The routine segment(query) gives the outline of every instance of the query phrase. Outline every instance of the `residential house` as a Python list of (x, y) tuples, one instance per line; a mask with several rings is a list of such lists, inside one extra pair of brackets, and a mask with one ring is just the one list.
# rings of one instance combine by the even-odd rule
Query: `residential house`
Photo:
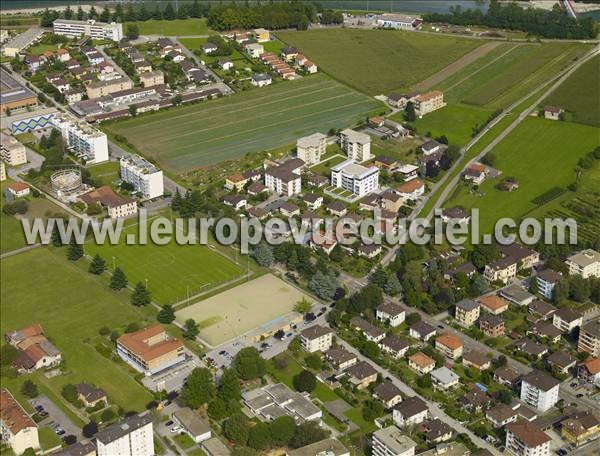
[(319, 228), (324, 221), (322, 217), (317, 213), (311, 210), (307, 210), (302, 213), (301, 219), (303, 227), (304, 226), (315, 229), (319, 229)]
[(518, 284), (513, 284), (503, 288), (499, 292), (500, 295), (505, 298), (509, 301), (517, 305), (522, 306), (528, 306), (537, 298), (532, 294), (523, 289), (523, 287)]
[(379, 342), (384, 339), (385, 335), (384, 331), (377, 327), (360, 317), (353, 317), (350, 322), (351, 326), (357, 331), (360, 331), (365, 337), (369, 341), (375, 342)]
[(272, 191), (278, 194), (289, 196), (301, 193), (301, 171), (305, 164), (303, 160), (295, 158), (278, 165), (266, 168), (265, 173), (265, 185)]
[(425, 342), (427, 341), (436, 334), (436, 328), (423, 321), (418, 321), (409, 328), (409, 333), (410, 337), (421, 340)]
[(409, 101), (408, 96), (393, 92), (389, 94), (387, 98), (387, 102), (390, 106), (395, 107), (400, 109), (404, 109)]
[(302, 348), (311, 353), (318, 351), (322, 351), (323, 352), (327, 350), (331, 347), (333, 335), (334, 331), (327, 327), (318, 325), (314, 325), (301, 331), (300, 336), (300, 340)]
[(562, 115), (564, 111), (564, 110), (559, 107), (546, 105), (544, 108), (544, 118), (550, 120), (560, 120), (561, 113)]
[(444, 391), (458, 386), (460, 378), (456, 373), (444, 366), (436, 369), (431, 372), (431, 378), (433, 385), (434, 389)]
[(78, 397), (86, 407), (94, 407), (101, 403), (107, 404), (107, 400), (106, 393), (102, 389), (86, 383), (80, 383), (75, 386)]
[(272, 79), (270, 75), (266, 73), (254, 73), (251, 80), (252, 85), (256, 86), (257, 87), (262, 87), (267, 86), (272, 84)]
[(459, 402), (462, 408), (470, 413), (480, 413), (483, 409), (488, 407), (491, 401), (491, 398), (487, 394), (477, 387), (472, 387), (466, 394), (459, 398)]
[(345, 216), (347, 212), (347, 208), (345, 204), (340, 201), (336, 200), (333, 200), (335, 201), (331, 201), (326, 207), (326, 210), (332, 215), (339, 217), (341, 217)]
[(339, 346), (328, 349), (324, 353), (325, 359), (336, 369), (340, 370), (344, 370), (357, 363), (357, 356), (353, 353), (347, 350), (343, 346)]
[(560, 382), (550, 375), (544, 372), (537, 370), (533, 370), (522, 378), (520, 399), (524, 402), (535, 407), (538, 410), (544, 412), (548, 410), (558, 402), (559, 386)]
[(126, 333), (119, 337), (116, 342), (117, 346), (117, 353), (121, 358), (138, 371), (142, 372), (147, 376), (164, 370), (182, 362), (186, 359), (184, 344), (179, 340), (168, 335), (161, 325), (155, 324), (133, 333)]
[(266, 42), (270, 41), (270, 34), (269, 30), (262, 28), (257, 28), (252, 31), (252, 33), (255, 38), (259, 43)]
[(329, 184), (330, 180), (327, 177), (315, 174), (310, 174), (308, 177), (307, 181), (308, 185), (313, 187), (320, 188), (324, 186)]
[(143, 87), (151, 87), (164, 84), (164, 76), (163, 71), (157, 70), (155, 71), (148, 71), (144, 72), (139, 75), (140, 82), (141, 82)]
[(514, 347), (526, 355), (530, 357), (539, 359), (548, 353), (548, 347), (537, 342), (526, 338), (523, 338), (514, 343)]
[(335, 236), (331, 237), (326, 233), (314, 230), (311, 234), (310, 241), (309, 241), (312, 248), (316, 250), (323, 250), (328, 256), (338, 244), (337, 239), (336, 241)]
[(403, 164), (396, 169), (396, 172), (400, 174), (403, 178), (405, 182), (415, 179), (418, 177), (418, 170), (419, 170), (418, 166), (410, 164)]
[(495, 381), (512, 389), (516, 387), (520, 381), (520, 375), (516, 371), (509, 367), (505, 366), (496, 369), (493, 374), (493, 378)]
[(586, 352), (595, 357), (600, 357), (600, 320), (594, 320), (580, 327), (577, 349), (581, 352)]
[(358, 389), (363, 389), (367, 388), (370, 384), (376, 381), (378, 372), (371, 364), (365, 361), (361, 361), (346, 369), (345, 372), (348, 376), (350, 383)]
[(580, 274), (583, 278), (596, 277), (600, 277), (600, 253), (591, 249), (586, 249), (575, 254), (567, 258), (565, 262), (569, 269), (569, 275)]
[(527, 334), (533, 334), (542, 339), (546, 338), (552, 343), (558, 343), (560, 340), (562, 334), (561, 331), (549, 322), (543, 321), (539, 321), (532, 326), (527, 332)]
[(372, 435), (371, 439), (372, 455), (375, 456), (414, 456), (417, 444), (394, 424), (385, 428), (376, 430)]
[(468, 327), (475, 323), (478, 319), (480, 315), (480, 305), (476, 302), (470, 299), (463, 299), (456, 304), (455, 309), (455, 318), (461, 326)]
[(569, 373), (569, 371), (575, 367), (578, 360), (572, 356), (567, 352), (559, 350), (555, 352), (546, 358), (546, 362), (553, 368), (557, 369), (560, 373), (565, 374)]
[(244, 178), (241, 174), (234, 174), (226, 177), (224, 186), (226, 189), (233, 190), (242, 191), (248, 180)]
[(553, 319), (552, 323), (559, 329), (564, 333), (570, 333), (577, 327), (581, 326), (583, 319), (581, 313), (574, 309), (570, 308), (563, 308), (556, 311), (553, 315)]
[(404, 356), (410, 345), (407, 341), (397, 336), (393, 335), (389, 335), (383, 339), (378, 343), (379, 348), (384, 352), (388, 353), (392, 356), (397, 359)]
[(427, 93), (420, 95), (414, 98), (414, 105), (417, 115), (421, 117), (429, 113), (442, 108), (445, 106), (444, 100), (444, 96), (443, 92), (439, 91), (432, 91)]
[(237, 211), (242, 209), (246, 207), (248, 203), (246, 196), (241, 195), (233, 194), (223, 196), (223, 202), (224, 204), (233, 208)]
[(341, 130), (340, 137), (340, 145), (342, 149), (347, 155), (350, 160), (359, 163), (366, 161), (372, 158), (370, 150), (371, 142), (370, 135), (349, 129)]
[(299, 456), (316, 455), (339, 456), (350, 456), (350, 453), (344, 445), (336, 439), (332, 438), (328, 438), (293, 450), (288, 450), (285, 452), (285, 456)]
[(200, 443), (210, 438), (211, 436), (211, 429), (208, 423), (198, 415), (195, 411), (188, 407), (183, 407), (172, 413), (171, 417), (174, 423), (181, 428), (183, 433), (187, 434), (195, 443)]
[(218, 50), (218, 46), (215, 44), (211, 42), (207, 42), (207, 43), (202, 44), (201, 49), (202, 47), (202, 52), (207, 55), (209, 55)]
[(280, 210), (281, 214), (287, 217), (291, 217), (300, 215), (300, 208), (296, 205), (288, 201), (286, 201), (280, 208)]
[(442, 210), (441, 218), (444, 223), (451, 223), (462, 225), (467, 224), (470, 220), (470, 215), (465, 210), (460, 207), (455, 206), (455, 207), (446, 208)]
[(291, 61), (295, 59), (298, 54), (298, 49), (294, 47), (285, 47), (281, 49), (281, 54), (282, 58), (286, 61)]
[(60, 352), (45, 336), (42, 326), (38, 324), (33, 324), (18, 330), (6, 333), (6, 341), (17, 349), (18, 355), (12, 365), (19, 373), (29, 373), (39, 369), (57, 366), (63, 360)]
[(129, 416), (121, 421), (108, 426), (94, 435), (96, 442), (98, 456), (150, 456), (154, 455), (154, 445), (152, 415), (147, 411), (142, 414)]
[(532, 269), (539, 261), (540, 256), (539, 253), (533, 250), (522, 246), (515, 242), (506, 245), (502, 244), (499, 245), (499, 249), (502, 255), (506, 258), (512, 258), (514, 262), (518, 264), (518, 269), (523, 270)]
[(505, 284), (516, 276), (517, 272), (517, 262), (511, 257), (505, 257), (494, 261), (486, 265), (484, 271), (484, 278), (489, 282), (494, 282), (499, 281)]
[(529, 304), (528, 309), (529, 313), (533, 316), (532, 318), (545, 321), (551, 318), (553, 314), (557, 311), (557, 308), (553, 305), (539, 299), (537, 299)]
[(424, 156), (429, 156), (435, 154), (441, 154), (447, 150), (448, 146), (439, 142), (435, 140), (431, 139), (422, 144), (420, 148)]
[(218, 64), (221, 69), (225, 71), (227, 71), (233, 68), (234, 68), (234, 64), (231, 59), (227, 58), (222, 58), (218, 60)]
[(380, 195), (381, 200), (381, 204), (383, 209), (390, 212), (397, 213), (399, 209), (403, 206), (404, 200), (402, 196), (395, 192), (391, 190), (386, 190)]
[(3, 388), (0, 391), (0, 430), (3, 443), (17, 456), (22, 454), (28, 449), (39, 450), (40, 446), (38, 434), (38, 426), (7, 389)]
[(600, 422), (597, 416), (591, 411), (577, 411), (561, 422), (561, 437), (567, 442), (576, 447), (578, 447), (597, 439), (600, 437)]
[(498, 337), (504, 335), (505, 329), (505, 324), (504, 320), (500, 317), (494, 314), (486, 313), (480, 316), (479, 323), (479, 328), (486, 336), (491, 337)]
[(369, 244), (371, 245), (362, 244), (358, 249), (359, 256), (364, 257), (370, 259), (374, 258), (382, 252), (382, 246), (379, 244)]
[(593, 384), (600, 385), (600, 358), (589, 358), (578, 366), (577, 373), (578, 378), (588, 383)]
[(409, 367), (421, 375), (425, 375), (431, 372), (435, 367), (435, 360), (421, 352), (418, 352), (408, 358), (408, 363)]
[(550, 446), (551, 438), (534, 424), (523, 420), (506, 425), (506, 436), (505, 447), (507, 453), (516, 456), (550, 456)]
[(539, 272), (536, 277), (537, 284), (539, 293), (547, 299), (550, 300), (553, 298), (553, 294), (555, 285), (562, 279), (562, 273), (555, 271), (551, 269), (546, 269)]
[(428, 418), (429, 412), (427, 405), (423, 400), (416, 396), (414, 397), (407, 398), (395, 406), (393, 410), (393, 423), (402, 428), (415, 425), (421, 423)]
[(488, 170), (486, 166), (480, 163), (473, 163), (466, 167), (464, 175), (464, 179), (468, 181), (472, 181), (474, 184), (479, 185), (484, 181), (487, 176)]
[(375, 397), (383, 402), (383, 404), (386, 409), (390, 409), (402, 401), (402, 397), (400, 389), (391, 382), (385, 382), (378, 385), (373, 391)]
[(495, 428), (502, 428), (508, 424), (517, 421), (519, 415), (518, 414), (515, 409), (514, 409), (508, 405), (501, 403), (493, 407), (486, 411), (486, 417), (491, 423)]
[(419, 179), (415, 179), (407, 182), (403, 184), (396, 189), (396, 192), (406, 200), (410, 200), (415, 201), (425, 193), (425, 185), (423, 181)]
[(318, 164), (321, 160), (321, 157), (325, 154), (327, 143), (327, 136), (318, 132), (298, 139), (296, 145), (297, 153), (297, 157), (303, 160), (308, 165)]
[(481, 371), (489, 369), (491, 365), (491, 361), (484, 352), (477, 350), (471, 350), (463, 354), (462, 364), (467, 367), (473, 367), (478, 370)]
[(379, 306), (376, 310), (376, 319), (381, 322), (388, 323), (392, 327), (396, 327), (403, 323), (405, 319), (405, 312), (403, 308), (399, 305), (390, 301), (386, 301)]
[(397, 160), (393, 158), (383, 155), (379, 155), (375, 157), (373, 164), (379, 168), (387, 170), (393, 172), (399, 165)]
[(509, 302), (503, 298), (499, 296), (495, 295), (486, 295), (488, 296), (483, 296), (478, 299), (482, 309), (487, 312), (495, 315), (499, 315), (505, 311), (509, 309)]
[(435, 344), (435, 348), (447, 357), (451, 359), (456, 359), (463, 355), (463, 343), (459, 337), (449, 332), (445, 332), (436, 339)]
[(108, 186), (103, 186), (79, 196), (79, 199), (85, 203), (89, 208), (91, 205), (98, 204), (106, 209), (111, 219), (124, 218), (130, 217), (138, 213), (137, 202), (135, 198), (119, 196)]
[(24, 197), (30, 194), (30, 189), (29, 185), (23, 182), (17, 181), (18, 182), (13, 182), (7, 185), (5, 192), (5, 196), (8, 201), (11, 201), (20, 198)]
[(433, 443), (441, 443), (450, 440), (453, 436), (453, 429), (449, 425), (438, 418), (424, 422), (420, 425), (425, 434), (426, 440)]
[(244, 403), (252, 413), (263, 420), (267, 421), (271, 421), (281, 416), (286, 415), (291, 416), (295, 421), (300, 422), (313, 421), (319, 424), (323, 415), (323, 411), (311, 401), (309, 396), (292, 390), (283, 383), (269, 385), (242, 393), (242, 398)]
[(311, 210), (315, 210), (322, 206), (323, 202), (323, 197), (319, 195), (310, 193), (307, 193), (302, 196), (302, 200)]
[(269, 214), (266, 210), (257, 206), (247, 208), (247, 212), (250, 217), (253, 217), (259, 220), (263, 220), (270, 215)]

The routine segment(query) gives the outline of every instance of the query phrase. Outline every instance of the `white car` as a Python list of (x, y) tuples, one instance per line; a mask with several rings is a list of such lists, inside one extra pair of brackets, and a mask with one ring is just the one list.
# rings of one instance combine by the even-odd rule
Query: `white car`
[(172, 433), (176, 433), (181, 431), (181, 427), (177, 426), (175, 426), (170, 429), (171, 434)]

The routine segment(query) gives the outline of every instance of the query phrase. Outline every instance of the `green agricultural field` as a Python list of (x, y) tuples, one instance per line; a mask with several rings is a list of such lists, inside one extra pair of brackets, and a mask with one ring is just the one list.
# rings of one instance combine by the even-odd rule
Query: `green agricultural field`
[(387, 94), (394, 90), (407, 90), (412, 86), (441, 70), (464, 55), (481, 45), (482, 41), (462, 38), (396, 31), (341, 29), (295, 32), (281, 32), (276, 35), (283, 41), (299, 48), (301, 52), (318, 65), (320, 69), (348, 85), (371, 95)]
[(544, 104), (555, 105), (561, 107), (571, 115), (573, 121), (600, 127), (600, 56), (597, 56), (584, 64), (573, 74), (554, 92), (545, 100)]
[[(531, 118), (526, 120), (496, 147), (493, 152), (497, 158), (494, 167), (503, 172), (498, 179), (489, 179), (481, 185), (477, 192), (470, 193), (466, 186), (460, 185), (444, 207), (461, 206), (468, 208), (476, 208), (480, 209), (481, 232), (492, 232), (495, 222), (502, 217), (509, 217), (516, 220), (536, 210), (537, 206), (532, 200), (555, 187), (564, 188), (575, 181), (576, 175), (574, 169), (579, 159), (597, 147), (598, 129), (591, 127), (573, 123), (551, 121), (537, 118)], [(494, 188), (499, 180), (508, 176), (517, 178), (520, 187), (510, 194)]]
[(129, 24), (134, 24), (138, 26), (140, 35), (180, 36), (184, 36), (205, 35), (209, 33), (205, 18), (189, 18), (187, 19), (178, 19), (169, 21), (165, 20), (158, 20), (154, 19), (146, 21), (141, 21), (125, 23), (122, 25), (125, 33)]
[(104, 125), (112, 133), (122, 135), (142, 153), (157, 161), (164, 168), (175, 173), (182, 173), (202, 166), (215, 164), (224, 160), (239, 158), (248, 153), (272, 149), (294, 142), (298, 137), (318, 131), (326, 132), (331, 128), (342, 128), (351, 126), (371, 112), (383, 110), (381, 104), (322, 75), (317, 75), (294, 81), (283, 82), (257, 90), (253, 90), (216, 100), (180, 107)]
[(138, 282), (145, 283), (146, 279), (154, 301), (161, 304), (172, 304), (200, 293), (206, 292), (218, 285), (240, 277), (247, 271), (233, 261), (206, 246), (177, 244), (174, 239), (169, 244), (160, 246), (152, 242), (149, 236), (147, 245), (126, 245), (126, 237), (129, 233), (138, 237), (138, 225), (131, 225), (123, 229), (119, 244), (113, 246), (107, 242), (101, 245), (90, 242), (86, 243), (85, 253), (92, 256), (98, 253), (112, 270), (112, 261), (124, 271), (131, 286)]
[[(46, 335), (62, 352), (68, 374), (47, 379), (40, 373), (30, 374), (34, 381), (59, 397), (63, 384), (86, 381), (95, 383), (106, 391), (110, 400), (127, 410), (143, 411), (153, 396), (136, 381), (130, 369), (100, 355), (89, 341), (98, 335), (98, 330), (104, 326), (120, 331), (129, 323), (153, 320), (152, 309), (138, 309), (129, 304), (129, 293), (114, 293), (107, 287), (107, 277), (98, 277), (87, 273), (87, 263), (83, 259), (76, 263), (67, 261), (65, 248), (57, 249), (44, 247), (3, 259), (0, 265), (2, 281), (0, 305), (1, 314), (0, 327), (2, 333), (34, 323), (41, 323)], [(14, 380), (3, 379), (13, 392), (28, 375)]]

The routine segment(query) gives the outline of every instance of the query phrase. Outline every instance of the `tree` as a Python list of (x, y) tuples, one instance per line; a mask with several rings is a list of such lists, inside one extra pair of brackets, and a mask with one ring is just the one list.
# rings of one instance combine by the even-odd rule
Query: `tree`
[(142, 282), (138, 282), (136, 285), (131, 297), (131, 302), (134, 306), (138, 307), (142, 307), (150, 304), (151, 300), (151, 296), (149, 291)]
[(211, 372), (205, 368), (194, 368), (188, 377), (186, 383), (181, 392), (181, 399), (185, 405), (193, 409), (196, 409), (211, 401), (216, 396), (216, 390)]
[(168, 305), (164, 305), (157, 315), (157, 321), (164, 324), (168, 324), (172, 323), (175, 319), (175, 312), (172, 306), (167, 304)]
[(116, 414), (112, 409), (108, 408), (102, 412), (100, 417), (102, 422), (104, 423), (109, 422), (115, 419), (116, 418)]
[(376, 359), (380, 354), (380, 349), (376, 342), (371, 341), (367, 341), (363, 346), (361, 351), (363, 354), (371, 359)]
[(290, 446), (293, 448), (298, 448), (306, 446), (324, 439), (328, 436), (328, 432), (320, 427), (315, 421), (308, 421), (298, 425), (295, 432), (290, 442)]
[(431, 376), (427, 374), (419, 377), (418, 377), (417, 381), (417, 385), (422, 388), (430, 388), (432, 387), (432, 383)]
[(176, 19), (176, 13), (174, 9), (172, 4), (169, 2), (166, 6), (163, 12), (163, 18), (166, 20), (172, 20)]
[(402, 287), (400, 282), (396, 274), (392, 272), (383, 287), (386, 293), (391, 296), (396, 296), (401, 293)]
[(183, 338), (184, 337), (188, 339), (193, 340), (198, 336), (199, 330), (197, 323), (192, 319), (187, 319), (184, 324), (183, 334)]
[(226, 403), (222, 399), (217, 397), (209, 403), (207, 411), (208, 415), (213, 419), (219, 421), (225, 418), (228, 414)]
[(304, 297), (294, 305), (294, 310), (299, 313), (304, 314), (308, 313), (311, 309), (312, 307), (312, 303), (305, 297)]
[(316, 353), (311, 353), (310, 355), (306, 356), (305, 361), (306, 365), (311, 369), (316, 370), (320, 370), (322, 366), (322, 361), (320, 356)]
[(236, 413), (224, 422), (223, 429), (224, 435), (233, 442), (239, 445), (246, 445), (248, 440), (250, 430), (248, 420), (245, 415), (240, 413)]
[(416, 121), (416, 114), (413, 102), (408, 102), (405, 108), (405, 111), (404, 116), (405, 120), (409, 122), (413, 122)]
[(295, 376), (293, 378), (293, 382), (294, 388), (298, 391), (311, 393), (316, 387), (316, 383), (317, 381), (315, 375), (311, 372), (307, 370), (303, 370)]
[(84, 426), (82, 430), (83, 436), (87, 438), (91, 438), (98, 432), (98, 428), (96, 423), (93, 421), (91, 421), (85, 425)]
[(309, 281), (309, 287), (319, 298), (330, 300), (334, 297), (338, 284), (336, 279), (332, 272), (325, 274), (321, 271), (317, 271)]
[(135, 24), (128, 24), (126, 30), (126, 35), (130, 40), (134, 40), (138, 38), (139, 36), (139, 27)]
[(510, 391), (506, 389), (502, 389), (497, 392), (496, 398), (501, 402), (507, 405), (511, 403), (513, 399), (512, 395)]
[(78, 399), (78, 394), (76, 388), (73, 384), (67, 384), (62, 387), (61, 392), (62, 396), (68, 401), (73, 403), (77, 401)]
[(57, 224), (54, 224), (51, 235), (51, 244), (55, 247), (61, 247), (64, 245)]
[(102, 22), (110, 22), (111, 16), (108, 7), (105, 7), (102, 12), (99, 19)]
[(362, 415), (365, 420), (369, 422), (373, 421), (384, 414), (384, 409), (383, 404), (377, 400), (369, 399), (365, 403), (362, 409)]
[(126, 277), (123, 271), (118, 267), (116, 267), (112, 275), (109, 286), (112, 290), (118, 291), (122, 289), (127, 287), (128, 282)]
[(273, 263), (274, 259), (273, 250), (271, 246), (265, 243), (260, 243), (253, 248), (252, 256), (259, 265), (265, 267), (269, 267)]
[(290, 342), (287, 349), (294, 353), (298, 353), (301, 348), (301, 342), (299, 337), (294, 337)]
[(83, 253), (83, 248), (82, 244), (77, 243), (77, 241), (74, 236), (72, 236), (67, 253), (67, 258), (71, 261), (76, 261), (83, 257), (84, 251)]
[(239, 377), (235, 369), (230, 368), (224, 370), (222, 374), (220, 379), (220, 383), (218, 389), (218, 396), (225, 402), (232, 400), (239, 401), (241, 397), (241, 389)]
[(234, 367), (239, 376), (243, 380), (249, 380), (263, 377), (266, 372), (265, 360), (260, 355), (257, 349), (253, 347), (246, 347), (239, 351), (234, 360)]
[(259, 421), (256, 425), (250, 428), (248, 440), (247, 444), (250, 447), (257, 450), (263, 450), (267, 448), (271, 445), (271, 434), (269, 425), (263, 422)]
[(273, 445), (280, 446), (287, 446), (294, 435), (296, 427), (295, 420), (291, 417), (286, 415), (277, 418), (271, 422), (271, 438)]
[(407, 325), (410, 326), (411, 326), (421, 320), (421, 316), (420, 314), (416, 312), (413, 312), (407, 315), (405, 320)]
[(384, 286), (388, 279), (388, 274), (386, 270), (380, 265), (379, 265), (374, 272), (369, 278), (370, 282), (380, 287)]
[(106, 264), (104, 260), (98, 255), (100, 254), (96, 254), (93, 258), (91, 263), (90, 264), (89, 268), (89, 272), (93, 274), (98, 275), (102, 274), (106, 269)]
[(84, 20), (85, 16), (85, 14), (81, 6), (78, 6), (77, 12), (76, 14), (77, 20), (81, 21)]
[(39, 393), (38, 394), (38, 389), (36, 384), (33, 381), (29, 380), (25, 380), (21, 386), (21, 390), (20, 388), (21, 393), (28, 397), (33, 398), (37, 397)]
[(0, 366), (11, 366), (16, 359), (18, 358), (19, 354), (18, 350), (12, 345), (8, 344), (4, 344), (0, 349)]
[(137, 114), (138, 110), (137, 106), (133, 105), (130, 105), (129, 108), (129, 114), (133, 117), (135, 117)]

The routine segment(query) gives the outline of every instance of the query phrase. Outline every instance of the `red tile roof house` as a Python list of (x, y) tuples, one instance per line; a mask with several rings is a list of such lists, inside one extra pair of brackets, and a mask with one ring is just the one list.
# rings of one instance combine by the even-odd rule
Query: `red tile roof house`
[(45, 336), (42, 326), (38, 324), (34, 324), (21, 329), (6, 334), (6, 341), (17, 348), (19, 354), (13, 365), (18, 372), (23, 373), (27, 373), (32, 372), (38, 369), (56, 366), (63, 360), (60, 352)]
[(30, 188), (27, 184), (20, 182), (15, 182), (8, 185), (5, 192), (5, 196), (7, 200), (12, 200), (26, 196), (30, 194)]
[(464, 174), (464, 180), (471, 180), (475, 184), (480, 185), (485, 179), (487, 175), (487, 171), (488, 171), (486, 166), (480, 163), (474, 163), (469, 165), (466, 170)]
[(396, 192), (401, 196), (408, 200), (416, 200), (425, 193), (425, 184), (420, 179), (416, 179), (405, 183), (396, 189)]

